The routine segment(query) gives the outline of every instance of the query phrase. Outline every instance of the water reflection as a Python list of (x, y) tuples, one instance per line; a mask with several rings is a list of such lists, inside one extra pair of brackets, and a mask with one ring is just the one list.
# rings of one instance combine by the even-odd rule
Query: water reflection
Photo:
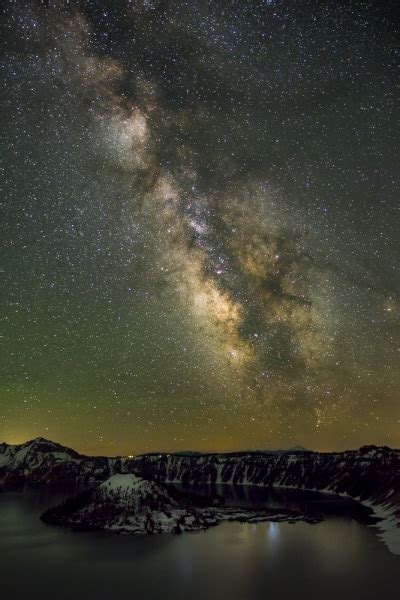
[(192, 576), (193, 572), (193, 568), (192, 545), (189, 543), (185, 543), (184, 539), (181, 544), (177, 546), (176, 561), (178, 575), (186, 580)]
[(276, 522), (269, 522), (266, 527), (267, 537), (268, 541), (271, 546), (275, 545), (279, 540), (280, 530), (280, 524)]
[[(255, 600), (295, 598), (333, 600), (377, 600), (396, 597), (400, 586), (400, 558), (392, 555), (366, 526), (346, 516), (333, 516), (318, 524), (262, 523), (258, 524), (224, 523), (205, 532), (175, 536), (166, 534), (155, 536), (117, 536), (100, 533), (78, 533), (44, 525), (38, 518), (40, 512), (52, 502), (51, 495), (0, 494), (0, 542), (1, 598), (14, 599), (26, 597), (53, 600), (101, 600), (133, 598), (141, 600)], [(247, 490), (245, 497), (254, 499), (254, 490)], [(232, 497), (238, 498), (239, 492), (231, 489)], [(288, 498), (293, 506), (297, 500)]]
[(298, 514), (305, 515), (311, 519), (321, 519), (334, 516), (342, 517), (346, 516), (367, 524), (371, 524), (375, 522), (370, 509), (351, 499), (307, 490), (300, 490), (280, 488), (266, 488), (254, 486), (248, 486), (217, 484), (196, 485), (170, 484), (170, 486), (178, 490), (207, 498), (210, 504), (217, 498), (223, 499), (223, 503), (227, 506), (244, 508), (273, 509), (280, 509), (284, 512), (291, 511)]

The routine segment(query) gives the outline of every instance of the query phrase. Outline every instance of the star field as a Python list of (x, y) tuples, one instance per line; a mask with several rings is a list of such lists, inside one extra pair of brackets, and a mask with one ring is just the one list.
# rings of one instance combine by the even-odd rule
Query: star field
[(16, 2), (3, 3), (1, 25), (1, 122), (3, 145), (1, 196), (3, 207), (3, 352), (0, 400), (0, 438), (16, 443), (40, 434), (88, 452), (112, 454), (174, 449), (224, 450), (302, 445), (321, 450), (348, 448), (370, 443), (400, 446), (399, 216), (396, 111), (396, 69), (399, 55), (394, 2), (296, 2), (289, 0), (240, 2), (181, 1)]

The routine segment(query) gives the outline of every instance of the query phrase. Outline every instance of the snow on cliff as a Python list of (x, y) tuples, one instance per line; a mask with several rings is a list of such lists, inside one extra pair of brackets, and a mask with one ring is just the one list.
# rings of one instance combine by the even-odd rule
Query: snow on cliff
[(16, 445), (0, 444), (0, 485), (11, 487), (19, 487), (25, 483), (47, 483), (92, 484), (99, 481), (103, 481), (113, 473), (123, 470), (129, 459), (84, 456), (73, 450), (51, 441), (39, 437), (24, 443)]

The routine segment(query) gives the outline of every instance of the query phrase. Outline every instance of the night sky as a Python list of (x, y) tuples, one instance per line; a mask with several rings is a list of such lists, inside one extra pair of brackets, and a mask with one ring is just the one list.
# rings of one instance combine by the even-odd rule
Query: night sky
[(399, 201), (396, 111), (396, 68), (400, 54), (394, 1), (265, 1), (149, 0), (28, 2), (3, 0), (1, 22), (2, 237), (5, 242), (2, 264), (2, 368), (0, 406), (0, 440), (15, 443), (40, 435), (91, 453), (126, 454), (154, 450), (225, 450), (303, 445), (316, 450), (344, 449), (371, 443), (400, 446), (400, 346)]

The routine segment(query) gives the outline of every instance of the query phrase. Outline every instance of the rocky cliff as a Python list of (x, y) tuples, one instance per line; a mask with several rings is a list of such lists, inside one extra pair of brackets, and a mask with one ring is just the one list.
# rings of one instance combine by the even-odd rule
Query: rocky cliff
[(17, 489), (26, 483), (31, 484), (57, 484), (80, 485), (90, 485), (94, 483), (103, 481), (112, 475), (125, 469), (129, 459), (121, 458), (93, 457), (84, 456), (69, 448), (43, 438), (38, 438), (19, 445), (0, 444), (0, 486)]

